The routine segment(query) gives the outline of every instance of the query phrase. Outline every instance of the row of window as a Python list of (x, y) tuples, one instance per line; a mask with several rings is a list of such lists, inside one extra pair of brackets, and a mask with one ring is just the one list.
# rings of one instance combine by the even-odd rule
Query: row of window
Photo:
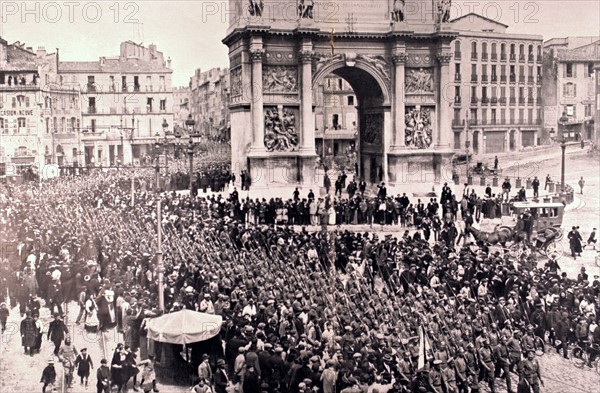
[[(488, 52), (488, 42), (481, 42), (481, 49), (482, 59), (486, 61), (488, 53), (491, 53), (491, 59), (496, 61), (498, 52), (497, 43), (493, 43), (489, 46), (492, 51)], [(477, 41), (471, 41), (471, 55), (472, 59), (477, 59), (479, 52), (478, 50), (479, 46)], [(534, 44), (529, 44), (527, 48), (527, 58), (530, 62), (534, 60)], [(507, 43), (500, 43), (500, 55), (501, 60), (506, 60), (507, 50), (506, 52)], [(509, 47), (509, 51), (510, 59), (515, 60), (517, 55), (516, 48), (516, 44), (512, 43)], [(520, 44), (518, 54), (520, 60), (525, 60), (526, 56), (525, 49), (525, 44)], [(460, 58), (461, 54), (461, 41), (455, 41), (455, 58)], [(542, 51), (541, 45), (537, 45), (537, 57), (538, 61), (541, 61)]]
[[(485, 108), (480, 109), (471, 109), (469, 113), (469, 123), (474, 125), (476, 124), (480, 125), (509, 124), (540, 124), (542, 116), (540, 107), (536, 110), (532, 109), (527, 109), (527, 121), (525, 117), (525, 109), (518, 109), (518, 113), (515, 109), (509, 109), (508, 114), (509, 116), (507, 121), (507, 109), (502, 109), (498, 110), (494, 109), (489, 110)], [(455, 126), (460, 125), (464, 125), (464, 120), (461, 119), (461, 109), (455, 109), (453, 123)]]
[[(74, 117), (68, 118), (63, 117), (61, 118), (54, 117), (53, 119), (49, 118), (45, 118), (46, 133), (71, 133), (80, 129), (80, 120)], [(36, 126), (35, 125), (28, 127), (27, 122), (27, 118), (23, 117), (18, 117), (12, 128), (8, 119), (0, 117), (0, 133), (5, 134), (16, 134), (23, 134), (29, 133), (29, 129)]]
[[(528, 76), (528, 82), (534, 82), (534, 66), (529, 66), (527, 70), (527, 76), (525, 72), (525, 66), (519, 66), (517, 75), (517, 67), (511, 64), (508, 69), (508, 73), (511, 82), (516, 82), (518, 74), (520, 82), (525, 83), (525, 77)], [(498, 78), (498, 69), (497, 65), (491, 65), (490, 69), (490, 80), (493, 82), (500, 80), (502, 82), (507, 82), (507, 69), (506, 65), (500, 65), (500, 78)], [(471, 81), (477, 81), (478, 77), (478, 64), (471, 64)], [(481, 66), (481, 75), (482, 81), (488, 81), (488, 69), (487, 65), (483, 64)], [(460, 81), (461, 79), (461, 63), (455, 63), (455, 80)], [(542, 74), (542, 67), (537, 65), (537, 73), (535, 74), (538, 78), (538, 81), (541, 80)]]
[[(44, 107), (47, 109), (59, 109), (59, 107), (63, 109), (68, 109), (67, 106), (71, 109), (76, 109), (77, 105), (77, 100), (76, 96), (61, 96), (59, 100), (58, 96), (53, 98), (49, 97), (45, 97), (44, 102)], [(20, 108), (27, 108), (34, 107), (36, 103), (32, 103), (29, 96), (21, 95), (17, 95), (12, 97), (11, 102), (11, 106), (13, 109)], [(0, 96), (0, 108), (4, 108), (4, 101), (2, 96)]]
[[(481, 91), (481, 95), (482, 99), (496, 100), (499, 98), (501, 102), (506, 102), (506, 87), (501, 86), (499, 89), (495, 86), (488, 87), (486, 86), (471, 86), (470, 92), (471, 100), (479, 98), (478, 92)], [(530, 102), (535, 98), (540, 102), (542, 91), (540, 87), (536, 89), (529, 87), (526, 91), (524, 87), (518, 87), (518, 93), (519, 101), (525, 101), (525, 99)], [(517, 91), (515, 87), (509, 87), (509, 97), (511, 98), (511, 102), (516, 101)], [(455, 102), (461, 102), (461, 86), (455, 86)]]
[[(562, 77), (573, 78), (577, 77), (577, 69), (579, 64), (575, 63), (564, 63), (562, 66), (563, 73)], [(587, 64), (581, 64), (586, 72), (586, 77), (592, 77), (594, 74), (594, 63), (589, 63)]]
[[(577, 105), (571, 104), (563, 106), (563, 111), (567, 116), (572, 117), (577, 117)], [(592, 104), (585, 104), (584, 106), (583, 104), (584, 112), (584, 117), (589, 117), (594, 115), (593, 108), (594, 108)]]
[[(88, 97), (88, 113), (98, 113), (96, 105), (96, 97)], [(146, 104), (146, 109), (147, 113), (152, 113), (154, 110), (154, 97), (147, 97)], [(166, 111), (167, 105), (167, 100), (162, 98), (159, 102), (159, 111)], [(113, 112), (113, 108), (111, 108), (111, 113)], [(114, 108), (114, 112), (116, 113), (116, 108)], [(127, 111), (125, 107), (125, 113)]]
[[(89, 92), (93, 92), (97, 91), (97, 87), (94, 75), (88, 75), (87, 90)], [(124, 92), (128, 92), (128, 87), (132, 84), (131, 79), (128, 83), (127, 75), (123, 75), (121, 78), (121, 83), (120, 90)], [(113, 92), (119, 90), (114, 75), (110, 75), (109, 78), (109, 91)], [(136, 75), (137, 76), (133, 76), (133, 92), (139, 92), (141, 87), (140, 82), (140, 77)], [(145, 87), (146, 91), (153, 91), (152, 76), (148, 75), (146, 78), (146, 82)], [(159, 78), (159, 91), (165, 91), (166, 87), (165, 81), (165, 77), (161, 75)]]

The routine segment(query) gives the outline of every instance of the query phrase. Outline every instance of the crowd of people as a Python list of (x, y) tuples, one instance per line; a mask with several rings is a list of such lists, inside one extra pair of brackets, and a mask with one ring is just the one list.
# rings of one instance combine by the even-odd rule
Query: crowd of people
[[(376, 196), (367, 197), (359, 190), (347, 199), (294, 195), (291, 201), (242, 201), (235, 189), (229, 196), (192, 197), (171, 192), (158, 195), (138, 187), (133, 194), (121, 186), (133, 173), (123, 172), (57, 179), (35, 185), (3, 186), (0, 194), (2, 237), (15, 246), (2, 265), (2, 293), (10, 293), (0, 317), (14, 311), (24, 316), (21, 333), (26, 354), (34, 355), (39, 347), (39, 310), (43, 303), (60, 320), (65, 302), (76, 301), (81, 310), (77, 319), (89, 331), (113, 329), (123, 332), (124, 342), (97, 372), (97, 392), (107, 392), (111, 384), (121, 390), (132, 379), (137, 387), (136, 373), (122, 371), (124, 366), (153, 368), (154, 360), (161, 362), (158, 344), (147, 338), (146, 321), (158, 315), (158, 272), (153, 255), (156, 249), (157, 201), (162, 204), (163, 260), (165, 267), (165, 313), (185, 309), (222, 315), (224, 322), (219, 338), (226, 345), (195, 351), (187, 360), (196, 377), (192, 391), (221, 393), (236, 390), (244, 393), (309, 392), (476, 392), (483, 383), (496, 392), (499, 378), (510, 392), (517, 389), (510, 374), (518, 375), (518, 388), (538, 392), (543, 381), (536, 355), (540, 343), (565, 355), (573, 342), (591, 349), (600, 342), (597, 307), (600, 291), (599, 276), (588, 277), (584, 268), (575, 280), (567, 277), (554, 258), (539, 268), (534, 254), (521, 254), (518, 259), (490, 251), (488, 243), (468, 237), (457, 244), (458, 230), (478, 215), (469, 189), (457, 198), (448, 185), (425, 205), (406, 196), (390, 197), (381, 183)], [(329, 223), (333, 208), (336, 224), (357, 222), (405, 223), (402, 236), (357, 233), (339, 228), (310, 232), (304, 226), (316, 215), (319, 224)], [(58, 321), (49, 337), (64, 360), (64, 350), (67, 334)], [(288, 204), (288, 220), (280, 220), (280, 209)], [(147, 392), (157, 388), (145, 378), (143, 389)], [(367, 215), (359, 214), (367, 203)]]

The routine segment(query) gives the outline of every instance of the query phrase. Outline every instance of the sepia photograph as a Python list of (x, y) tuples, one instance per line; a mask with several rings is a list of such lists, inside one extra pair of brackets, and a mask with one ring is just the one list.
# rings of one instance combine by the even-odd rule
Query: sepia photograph
[(0, 393), (599, 393), (600, 379), (600, 2), (592, 0), (97, 0), (53, 1), (1, 0), (0, 9)]

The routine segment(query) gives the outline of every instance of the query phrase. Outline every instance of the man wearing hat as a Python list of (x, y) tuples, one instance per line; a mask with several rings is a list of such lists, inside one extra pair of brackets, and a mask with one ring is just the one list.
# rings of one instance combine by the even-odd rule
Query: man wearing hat
[(535, 351), (527, 351), (527, 358), (522, 361), (519, 365), (519, 374), (520, 380), (519, 385), (526, 381), (530, 388), (532, 393), (540, 393), (540, 384), (544, 385), (543, 381), (541, 377), (540, 368), (538, 362), (535, 358)]
[(50, 322), (48, 329), (47, 338), (50, 341), (52, 341), (55, 347), (54, 351), (54, 355), (57, 356), (62, 342), (64, 339), (66, 334), (68, 334), (68, 328), (62, 320), (60, 313), (54, 313), (54, 320)]
[(226, 363), (224, 359), (218, 359), (217, 362), (217, 369), (214, 374), (214, 383), (215, 393), (226, 393), (226, 389), (229, 383), (229, 381), (226, 370)]
[(91, 358), (87, 352), (87, 348), (82, 348), (80, 353), (77, 357), (74, 365), (77, 369), (77, 373), (80, 378), (81, 385), (85, 385), (87, 389), (89, 374), (90, 376), (90, 371), (93, 367), (93, 363)]
[(430, 371), (428, 377), (428, 381), (432, 392), (439, 393), (443, 393), (443, 389), (442, 387), (443, 383), (441, 371), (441, 366), (443, 362), (440, 360), (433, 360), (433, 367)]
[(106, 359), (102, 359), (100, 366), (97, 371), (97, 393), (110, 393), (110, 382), (111, 381), (110, 374), (110, 370), (107, 364), (108, 363)]
[(208, 384), (212, 384), (213, 378), (212, 370), (210, 365), (209, 362), (209, 355), (207, 354), (203, 354), (202, 357), (202, 361), (198, 367), (198, 375), (199, 379), (204, 379)]
[(507, 340), (505, 336), (501, 336), (500, 341), (495, 347), (493, 352), (495, 357), (496, 363), (496, 376), (500, 378), (500, 371), (503, 371), (503, 377), (505, 378), (507, 387), (508, 393), (512, 393), (512, 385), (510, 375), (510, 361), (509, 354), (507, 346)]
[(489, 339), (485, 338), (482, 343), (482, 345), (478, 352), (479, 354), (479, 358), (482, 374), (482, 380), (487, 380), (491, 392), (495, 393), (495, 369), (492, 350), (491, 351)]
[(49, 391), (54, 391), (54, 385), (56, 382), (56, 371), (54, 367), (55, 361), (53, 357), (49, 359), (48, 364), (44, 369), (42, 375), (40, 382), (44, 384), (42, 388), (42, 393), (46, 393), (46, 387), (50, 387)]

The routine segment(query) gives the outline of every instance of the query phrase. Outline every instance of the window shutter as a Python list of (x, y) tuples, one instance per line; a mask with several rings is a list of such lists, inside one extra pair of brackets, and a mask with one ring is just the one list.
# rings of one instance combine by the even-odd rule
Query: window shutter
[(577, 68), (577, 64), (575, 63), (573, 63), (572, 66), (572, 76), (575, 78), (577, 75), (577, 71), (576, 73)]
[(576, 89), (576, 84), (573, 84), (573, 96), (577, 96)]

